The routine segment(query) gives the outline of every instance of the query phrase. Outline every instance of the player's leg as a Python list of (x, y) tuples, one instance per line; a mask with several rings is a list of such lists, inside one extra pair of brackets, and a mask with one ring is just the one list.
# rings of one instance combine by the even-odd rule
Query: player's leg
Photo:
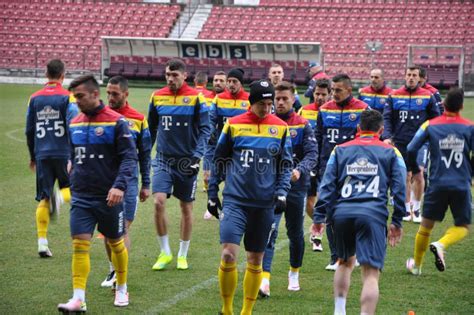
[(278, 236), (279, 227), (280, 221), (282, 217), (282, 214), (275, 214), (274, 217), (274, 221), (271, 226), (271, 229), (268, 237), (268, 241), (265, 249), (263, 261), (263, 266), (262, 281), (260, 285), (259, 292), (260, 297), (270, 297), (270, 282), (271, 266), (273, 259), (275, 247), (276, 240)]
[(304, 253), (304, 232), (303, 227), (305, 206), (306, 204), (306, 196), (301, 192), (296, 192), (290, 191), (287, 201), (287, 209), (285, 212), (285, 219), (287, 231), (287, 235), (290, 242), (289, 246), (290, 268), (288, 275), (288, 290), (293, 291), (300, 291), (299, 278), (299, 271), (302, 264)]
[(378, 286), (380, 272), (379, 269), (373, 267), (368, 265), (361, 265), (362, 273), (362, 281), (363, 285), (360, 299), (361, 307), (361, 314), (375, 314), (376, 309), (379, 297), (379, 284)]
[(53, 195), (51, 201), (53, 212), (59, 213), (61, 206), (65, 203), (70, 203), (71, 199), (69, 172), (68, 170), (70, 161), (66, 159), (54, 159), (54, 177), (58, 180), (58, 184), (59, 190), (53, 189)]
[(445, 257), (444, 259), (445, 250), (452, 245), (457, 243), (464, 239), (468, 234), (471, 221), (472, 212), (470, 208), (471, 200), (471, 194), (470, 190), (464, 190), (460, 191), (449, 191), (449, 203), (454, 220), (455, 225), (449, 228), (439, 240), (430, 244), (430, 249), (433, 253), (435, 257), (435, 265), (439, 271), (445, 271)]
[(337, 269), (338, 263), (338, 259), (336, 252), (336, 247), (334, 237), (334, 228), (332, 224), (327, 224), (326, 227), (326, 233), (329, 246), (330, 250), (330, 262), (325, 268), (325, 269), (330, 271), (334, 271)]
[(89, 200), (81, 199), (72, 200), (70, 215), (70, 227), (73, 243), (72, 271), (73, 287), (73, 297), (66, 303), (58, 305), (58, 310), (66, 313), (71, 312), (82, 312), (86, 311), (86, 303), (85, 294), (87, 281), (90, 270), (90, 249), (92, 234), (97, 223), (97, 219), (92, 212), (96, 205)]
[(153, 270), (163, 270), (171, 262), (173, 257), (171, 252), (167, 230), (168, 222), (166, 211), (166, 202), (172, 191), (173, 181), (171, 173), (171, 167), (164, 161), (155, 158), (152, 163), (153, 172), (152, 183), (152, 190), (154, 202), (154, 219), (158, 242), (160, 247), (160, 253), (155, 264), (152, 267)]
[(220, 266), (218, 272), (220, 294), (223, 304), (221, 311), (224, 314), (233, 314), (233, 302), (235, 291), (237, 287), (238, 272), (237, 269), (237, 257), (241, 239), (246, 229), (247, 219), (246, 212), (239, 206), (224, 202), (222, 211), (224, 215), (222, 220), (220, 223), (220, 241), (222, 245), (222, 249)]
[(241, 314), (251, 314), (257, 297), (262, 279), (262, 263), (265, 247), (267, 243), (267, 238), (274, 220), (274, 207), (270, 208), (248, 208), (247, 211), (248, 214), (247, 229), (245, 233), (244, 240), (245, 249), (247, 253), (247, 264), (243, 284), (243, 304)]
[(417, 175), (413, 176), (413, 197), (411, 202), (413, 209), (413, 222), (417, 223), (421, 223), (421, 201), (423, 197), (423, 194), (425, 190), (425, 168), (427, 164), (428, 158), (428, 143), (425, 143), (419, 151), (416, 160), (417, 164), (419, 167), (420, 171)]
[(192, 231), (193, 211), (193, 204), (197, 187), (197, 175), (191, 176), (183, 174), (178, 170), (173, 170), (173, 195), (180, 200), (181, 215), (180, 228), (180, 243), (177, 262), (177, 269), (184, 270), (188, 269), (187, 256), (191, 238)]
[(50, 219), (50, 196), (54, 186), (54, 181), (55, 181), (53, 165), (50, 160), (36, 160), (36, 199), (39, 203), (36, 209), (36, 221), (38, 241), (38, 253), (40, 257), (47, 258), (52, 256), (49, 246), (47, 236)]
[[(412, 172), (408, 171), (407, 170), (406, 185), (406, 189), (405, 210), (405, 216), (403, 217), (403, 221), (412, 221), (411, 200), (412, 176)], [(408, 165), (407, 154), (407, 144), (399, 143), (395, 143), (395, 146), (399, 151), (403, 158), (406, 165)]]
[[(316, 204), (317, 200), (317, 196), (318, 180), (317, 176), (310, 176), (310, 186), (308, 190), (306, 204), (306, 213), (312, 222), (314, 208)], [(322, 241), (322, 235), (314, 235), (310, 234), (310, 243), (314, 252), (323, 252)]]
[(350, 285), (352, 271), (353, 271), (355, 263), (356, 239), (356, 234), (354, 226), (355, 219), (339, 219), (335, 218), (333, 223), (334, 231), (334, 239), (336, 250), (336, 254), (339, 258), (338, 265), (335, 271), (333, 286), (334, 290), (334, 314), (345, 314), (347, 297)]

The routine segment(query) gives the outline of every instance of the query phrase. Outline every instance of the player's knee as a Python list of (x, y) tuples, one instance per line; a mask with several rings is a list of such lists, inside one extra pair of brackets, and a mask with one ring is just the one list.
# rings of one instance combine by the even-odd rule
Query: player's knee
[(231, 263), (236, 261), (236, 258), (235, 253), (227, 249), (222, 250), (221, 259), (222, 260), (227, 263)]
[(161, 198), (161, 196), (155, 196), (154, 201), (155, 211), (160, 212), (164, 211), (165, 207), (166, 199)]

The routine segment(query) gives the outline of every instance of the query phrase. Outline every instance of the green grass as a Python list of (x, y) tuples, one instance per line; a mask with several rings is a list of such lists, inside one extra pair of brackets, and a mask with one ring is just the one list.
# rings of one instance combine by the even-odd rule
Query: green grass
[[(71, 271), (71, 243), (69, 235), (68, 209), (64, 207), (61, 216), (50, 224), (48, 238), (55, 257), (47, 260), (38, 259), (35, 225), (35, 175), (28, 170), (28, 155), (23, 133), (27, 100), (30, 94), (40, 87), (31, 85), (0, 85), (2, 133), (0, 137), (2, 152), (0, 156), (0, 314), (45, 314), (55, 312), (57, 303), (63, 302), (70, 298), (72, 290)], [(205, 208), (206, 196), (199, 187), (195, 209), (194, 228), (189, 257), (190, 267), (189, 271), (177, 271), (174, 267), (162, 272), (153, 272), (151, 268), (159, 252), (153, 222), (153, 206), (151, 200), (140, 204), (137, 217), (132, 227), (132, 248), (130, 256), (129, 285), (131, 304), (120, 313), (214, 314), (221, 308), (217, 280), (217, 273), (220, 251), (217, 221), (205, 221), (201, 218)], [(409, 276), (405, 270), (405, 261), (412, 253), (417, 225), (410, 223), (405, 225), (405, 233), (401, 246), (387, 251), (386, 266), (381, 276), (378, 314), (405, 314), (412, 309), (418, 314), (474, 314), (474, 271), (473, 262), (474, 238), (469, 237), (461, 243), (450, 248), (447, 257), (447, 270), (443, 273), (438, 272), (433, 265), (431, 253), (427, 253), (427, 258), (422, 277)], [(274, 261), (271, 283), (271, 299), (259, 300), (255, 307), (255, 314), (329, 314), (333, 312), (332, 281), (333, 273), (323, 270), (328, 261), (327, 243), (323, 253), (315, 254), (307, 249), (301, 274), (301, 292), (287, 292), (288, 249), (284, 227), (282, 226)], [(113, 297), (111, 291), (99, 287), (109, 268), (101, 240), (94, 239), (91, 250), (91, 271), (88, 283), (87, 299), (89, 312), (97, 314), (119, 313), (112, 305)], [(175, 198), (168, 201), (169, 229), (172, 250), (177, 253), (179, 234), (179, 207)], [(355, 270), (347, 306), (348, 315), (359, 312), (360, 270)], [(145, 114), (151, 89), (132, 88), (129, 102)], [(445, 222), (437, 226), (433, 233), (433, 238), (438, 238), (453, 221), (449, 214)], [(464, 112), (467, 117), (474, 118), (474, 100), (467, 99)], [(242, 302), (241, 272), (235, 302), (236, 313), (240, 308)], [(243, 267), (244, 255), (241, 251), (240, 262)], [(310, 223), (307, 217), (306, 226)]]

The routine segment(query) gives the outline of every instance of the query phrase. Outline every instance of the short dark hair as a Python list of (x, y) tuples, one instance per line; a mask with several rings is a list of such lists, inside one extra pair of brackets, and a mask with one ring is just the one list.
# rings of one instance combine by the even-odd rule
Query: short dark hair
[(329, 94), (331, 91), (331, 82), (327, 79), (320, 79), (316, 81), (316, 83), (315, 87), (326, 89), (327, 89)]
[(214, 73), (214, 76), (219, 75), (223, 75), (227, 77), (227, 74), (223, 71), (218, 71)]
[(383, 125), (383, 117), (381, 113), (375, 110), (366, 110), (361, 113), (359, 126), (362, 131), (367, 131), (378, 132)]
[(405, 73), (409, 70), (413, 71), (414, 70), (418, 70), (419, 74), (421, 74), (421, 68), (419, 66), (415, 65), (410, 65), (412, 66), (408, 66), (405, 72)]
[(281, 82), (275, 86), (275, 91), (290, 91), (293, 95), (294, 91), (294, 87), (293, 84), (287, 81), (283, 81)]
[(462, 88), (454, 87), (452, 87), (448, 92), (446, 97), (444, 101), (444, 106), (447, 111), (457, 113), (462, 109), (464, 98), (464, 92)]
[(208, 76), (206, 72), (200, 71), (196, 73), (194, 80), (197, 84), (206, 84), (208, 81)]
[(79, 86), (84, 84), (89, 92), (94, 92), (92, 91), (99, 90), (100, 92), (100, 87), (98, 82), (93, 75), (84, 75), (76, 78), (71, 82), (69, 86), (69, 90), (72, 90)]
[(419, 69), (419, 76), (422, 78), (427, 78), (427, 70), (425, 68), (421, 67)]
[(350, 77), (346, 74), (338, 74), (332, 78), (332, 80), (334, 83), (343, 82), (345, 86), (352, 87), (352, 83)]
[(113, 76), (108, 82), (109, 84), (116, 85), (118, 84), (119, 85), (121, 90), (124, 91), (128, 91), (128, 80), (125, 78), (121, 76)]
[(53, 79), (59, 79), (65, 72), (65, 64), (59, 59), (53, 59), (48, 62), (46, 74), (48, 78)]
[(176, 58), (172, 59), (171, 59), (166, 63), (166, 67), (170, 68), (169, 69), (169, 70), (174, 71), (186, 72), (186, 66), (184, 62), (180, 59)]

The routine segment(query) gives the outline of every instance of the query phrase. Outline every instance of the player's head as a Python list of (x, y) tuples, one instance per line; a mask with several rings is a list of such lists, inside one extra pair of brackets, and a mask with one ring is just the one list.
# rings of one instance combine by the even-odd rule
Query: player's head
[(333, 100), (337, 103), (339, 103), (347, 99), (352, 93), (352, 83), (350, 77), (346, 74), (338, 74), (332, 78), (332, 86), (331, 88)]
[(329, 101), (331, 97), (331, 83), (329, 80), (325, 79), (321, 79), (316, 81), (315, 90), (314, 88), (313, 95), (316, 105), (320, 106)]
[(268, 77), (272, 84), (275, 86), (282, 82), (282, 81), (284, 77), (284, 73), (283, 69), (281, 65), (275, 63), (274, 65), (273, 63), (269, 69)]
[(311, 77), (318, 73), (322, 71), (322, 67), (319, 62), (315, 61), (311, 61), (309, 64), (307, 72), (309, 73), (310, 77)]
[(106, 88), (108, 103), (110, 107), (116, 109), (120, 108), (126, 104), (129, 93), (128, 88), (128, 80), (121, 76), (113, 76), (109, 81)]
[(261, 118), (263, 118), (271, 113), (271, 107), (272, 107), (275, 95), (275, 91), (273, 85), (267, 80), (261, 79), (263, 80), (253, 81), (250, 85), (250, 90), (249, 101), (251, 105), (250, 110), (256, 115)]
[(409, 66), (406, 70), (405, 79), (405, 83), (408, 88), (412, 89), (416, 88), (419, 83), (420, 79), (420, 67), (416, 66)]
[(50, 80), (52, 80), (63, 81), (65, 73), (65, 64), (59, 59), (53, 59), (48, 62), (46, 72), (46, 77)]
[(282, 81), (277, 85), (275, 87), (275, 110), (277, 114), (285, 114), (289, 112), (292, 108), (295, 101), (294, 90), (293, 85), (286, 81)]
[(362, 112), (360, 118), (360, 122), (358, 126), (358, 131), (361, 132), (365, 131), (374, 132), (380, 134), (382, 133), (383, 129), (383, 117), (381, 113), (375, 110), (367, 110)]
[(213, 85), (213, 89), (216, 94), (224, 92), (226, 84), (226, 81), (227, 77), (224, 71), (217, 71), (214, 75), (212, 85)]
[(208, 77), (207, 73), (200, 71), (198, 72), (197, 72), (195, 76), (194, 81), (195, 86), (206, 86), (208, 82)]
[(234, 95), (240, 92), (242, 86), (244, 74), (244, 70), (240, 68), (234, 68), (229, 71), (229, 72), (227, 76), (226, 86), (229, 91)]
[(370, 83), (373, 89), (376, 90), (380, 90), (384, 85), (384, 74), (382, 69), (377, 68), (370, 71)]
[(100, 88), (99, 84), (93, 75), (84, 75), (74, 79), (69, 85), (69, 89), (73, 94), (76, 99), (78, 106), (81, 111), (86, 113), (91, 111), (95, 108), (100, 105)]
[(425, 68), (421, 67), (420, 66), (419, 73), (419, 78), (420, 86), (422, 86), (423, 87), (428, 79), (427, 74), (427, 70)]
[(176, 92), (181, 88), (184, 82), (187, 77), (186, 66), (182, 60), (178, 59), (170, 59), (166, 64), (165, 72), (165, 76), (167, 83), (167, 85), (171, 91)]
[(461, 111), (463, 107), (464, 96), (464, 92), (463, 89), (456, 87), (452, 87), (448, 92), (446, 97), (444, 101), (444, 106), (446, 111), (454, 113), (457, 113)]

